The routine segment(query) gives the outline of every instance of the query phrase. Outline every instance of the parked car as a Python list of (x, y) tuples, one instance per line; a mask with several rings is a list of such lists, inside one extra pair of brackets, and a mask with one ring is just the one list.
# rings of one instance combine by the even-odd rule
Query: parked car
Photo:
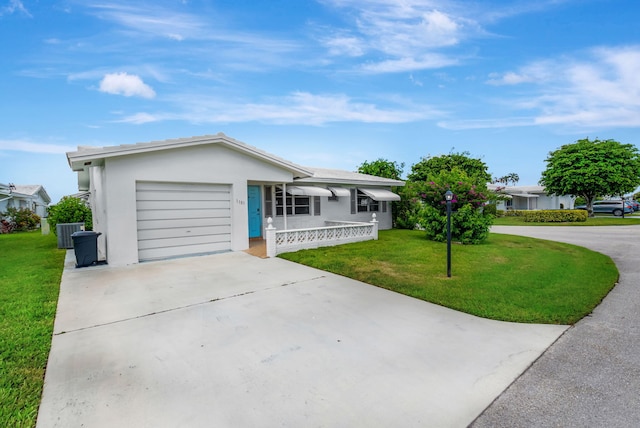
[[(623, 209), (625, 214), (630, 214), (634, 212), (632, 205), (626, 200), (623, 208), (623, 202), (620, 200), (606, 200), (604, 201), (593, 201), (593, 213), (605, 213), (612, 214), (615, 216), (621, 216), (623, 213)], [(580, 209), (587, 210), (587, 205), (580, 205), (575, 207), (575, 209)]]
[(634, 200), (628, 200), (629, 204), (631, 205), (635, 212), (640, 210), (640, 203), (638, 201)]

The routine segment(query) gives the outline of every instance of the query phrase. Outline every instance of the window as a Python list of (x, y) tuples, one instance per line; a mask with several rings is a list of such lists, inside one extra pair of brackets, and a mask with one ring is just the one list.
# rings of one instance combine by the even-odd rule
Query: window
[(265, 217), (272, 217), (273, 215), (273, 203), (272, 186), (265, 186), (264, 188), (265, 200), (265, 206), (264, 210), (265, 214)]
[(310, 198), (307, 196), (295, 196), (294, 201), (294, 211), (296, 215), (306, 214), (310, 214)]
[(360, 191), (358, 189), (357, 194), (357, 212), (379, 212), (379, 202), (372, 199)]
[[(283, 216), (285, 207), (286, 207), (286, 216), (295, 215), (309, 215), (311, 211), (310, 196), (293, 196), (289, 194), (284, 194), (282, 187), (275, 186), (275, 208), (276, 216)], [(266, 188), (272, 186), (265, 186), (265, 193), (267, 193)], [(270, 210), (266, 206), (265, 211)]]

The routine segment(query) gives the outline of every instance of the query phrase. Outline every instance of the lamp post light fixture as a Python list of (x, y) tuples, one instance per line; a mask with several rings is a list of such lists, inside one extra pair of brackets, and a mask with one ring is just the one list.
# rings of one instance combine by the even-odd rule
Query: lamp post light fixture
[(445, 194), (446, 205), (447, 213), (447, 277), (451, 277), (451, 205), (454, 194), (449, 189)]

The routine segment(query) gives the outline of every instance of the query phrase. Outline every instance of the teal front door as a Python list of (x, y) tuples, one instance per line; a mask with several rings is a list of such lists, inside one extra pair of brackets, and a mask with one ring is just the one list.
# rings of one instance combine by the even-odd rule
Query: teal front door
[(261, 207), (261, 197), (260, 186), (249, 185), (247, 190), (248, 196), (248, 216), (249, 234), (249, 238), (254, 238), (261, 237), (262, 220)]

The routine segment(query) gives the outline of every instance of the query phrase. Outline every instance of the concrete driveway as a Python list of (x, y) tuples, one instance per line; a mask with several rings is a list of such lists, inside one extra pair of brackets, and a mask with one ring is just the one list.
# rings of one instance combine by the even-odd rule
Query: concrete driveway
[(37, 426), (43, 427), (356, 427), (466, 427), (567, 329), (563, 326), (514, 324), (481, 319), (318, 270), (279, 259), (261, 259), (239, 252), (142, 264), (119, 268), (104, 266), (73, 269), (73, 255), (69, 251), (62, 280), (54, 334)]

